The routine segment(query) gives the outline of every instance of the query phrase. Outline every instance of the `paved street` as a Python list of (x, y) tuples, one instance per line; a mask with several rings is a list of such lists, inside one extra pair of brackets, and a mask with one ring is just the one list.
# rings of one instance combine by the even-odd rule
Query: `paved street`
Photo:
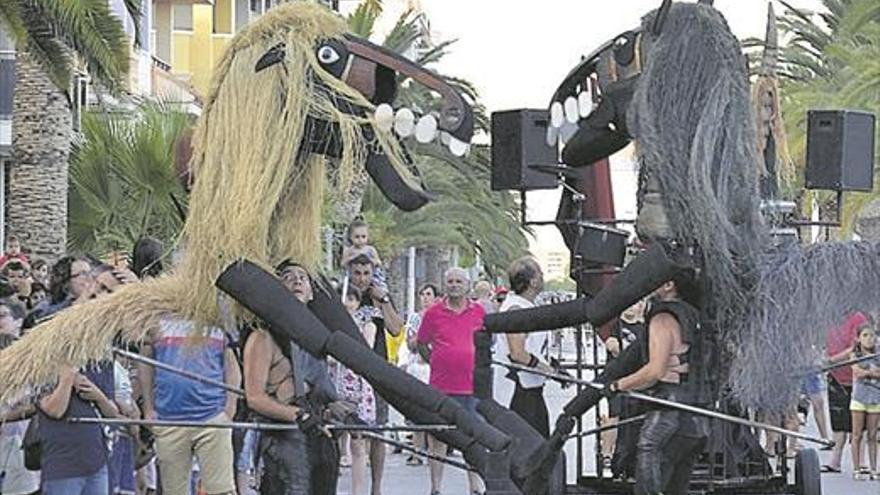
[[(383, 495), (428, 495), (430, 491), (427, 466), (415, 467), (405, 465), (406, 455), (393, 454), (389, 452), (383, 485)], [(851, 461), (848, 446), (845, 454), (842, 474), (822, 474), (824, 495), (880, 495), (880, 481), (853, 481), (852, 476)], [(461, 470), (447, 466), (445, 472), (442, 495), (467, 495), (467, 484), (465, 475)], [(573, 395), (573, 389), (561, 390), (554, 382), (546, 387), (551, 419), (557, 417), (562, 407)], [(584, 456), (588, 461), (584, 470), (588, 473), (595, 473), (595, 463), (593, 462), (595, 443), (594, 436), (583, 441)], [(575, 441), (570, 441), (566, 447), (568, 458), (568, 472), (569, 483), (573, 483), (576, 471), (575, 454)], [(350, 495), (350, 469), (344, 469), (340, 481), (338, 494)], [(806, 430), (814, 435), (818, 436), (812, 416)], [(501, 389), (501, 402), (506, 403), (512, 390)], [(584, 417), (585, 425), (594, 425), (595, 418), (592, 413)], [(823, 464), (830, 458), (830, 452), (820, 451), (820, 457)], [(496, 383), (510, 382), (496, 380)]]

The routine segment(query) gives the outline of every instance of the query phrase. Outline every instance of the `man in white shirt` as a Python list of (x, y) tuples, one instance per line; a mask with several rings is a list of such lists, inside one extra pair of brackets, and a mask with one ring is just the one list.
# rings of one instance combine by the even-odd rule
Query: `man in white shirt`
[[(528, 372), (521, 371), (516, 373), (516, 386), (509, 408), (518, 414), (544, 436), (549, 436), (549, 419), (548, 410), (543, 395), (544, 377)], [(524, 257), (513, 261), (508, 269), (508, 276), (512, 293), (507, 295), (498, 312), (534, 307), (535, 298), (543, 289), (544, 284), (542, 271), (536, 260), (530, 257)], [(549, 338), (549, 331), (535, 333), (506, 333), (509, 360), (514, 363), (549, 372), (555, 371), (552, 367), (539, 357)]]

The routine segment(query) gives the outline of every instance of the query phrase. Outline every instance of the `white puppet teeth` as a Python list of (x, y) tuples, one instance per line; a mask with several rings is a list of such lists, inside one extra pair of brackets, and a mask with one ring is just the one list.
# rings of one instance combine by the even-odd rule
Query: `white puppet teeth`
[(424, 144), (432, 141), (437, 137), (438, 123), (435, 117), (431, 115), (425, 115), (419, 119), (415, 127), (415, 137), (417, 141)]
[(547, 129), (546, 141), (549, 146), (563, 145), (570, 140), (577, 131), (579, 121), (589, 116), (594, 108), (592, 90), (588, 87), (576, 95), (569, 96), (563, 101), (554, 101), (549, 108), (550, 123)]
[(376, 107), (374, 115), (375, 122), (378, 129), (384, 132), (388, 132), (393, 128), (395, 117), (393, 108), (388, 103), (383, 103)]
[(550, 110), (550, 122), (552, 127), (559, 128), (563, 124), (564, 120), (564, 109), (562, 103), (556, 101), (551, 105)]
[(395, 113), (393, 128), (397, 134), (403, 137), (408, 137), (413, 134), (415, 127), (415, 114), (408, 108), (401, 108)]
[(451, 153), (458, 157), (463, 157), (468, 153), (470, 144), (459, 140), (454, 137), (450, 136), (448, 147)]
[(560, 140), (563, 144), (568, 142), (571, 138), (578, 130), (578, 125), (574, 123), (569, 122), (565, 122), (559, 131), (559, 136)]
[(546, 144), (551, 147), (553, 147), (557, 145), (559, 137), (559, 129), (552, 126), (548, 126), (547, 129), (546, 140)]
[(580, 117), (579, 113), (578, 100), (573, 96), (569, 96), (565, 101), (564, 106), (565, 116), (568, 123), (576, 124)]
[(592, 96), (589, 90), (583, 91), (579, 94), (577, 99), (578, 103), (579, 114), (581, 118), (585, 118), (589, 116), (593, 109), (593, 103)]
[(375, 125), (378, 130), (387, 132), (392, 131), (402, 138), (413, 137), (418, 143), (427, 144), (439, 138), (441, 144), (449, 149), (452, 154), (457, 157), (463, 157), (469, 153), (471, 145), (467, 142), (460, 141), (447, 132), (439, 129), (439, 124), (436, 116), (431, 114), (421, 116), (417, 118), (417, 113), (408, 108), (401, 108), (395, 111), (389, 104), (384, 103), (377, 106), (374, 113)]

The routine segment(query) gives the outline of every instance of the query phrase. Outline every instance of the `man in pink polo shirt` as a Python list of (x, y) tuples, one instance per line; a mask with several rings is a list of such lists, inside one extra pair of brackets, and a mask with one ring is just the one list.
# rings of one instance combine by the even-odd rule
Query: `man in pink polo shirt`
[[(482, 329), (485, 310), (479, 302), (472, 302), (467, 298), (470, 288), (469, 274), (462, 268), (454, 267), (447, 270), (445, 276), (446, 296), (424, 313), (417, 337), (419, 354), (430, 364), (430, 385), (462, 404), (466, 409), (475, 415), (477, 401), (473, 394), (473, 379), (475, 363), (474, 333)], [(432, 460), (428, 462), (430, 469), (431, 495), (439, 494), (442, 480), (443, 464)], [(468, 472), (468, 480), (471, 493), (482, 494), (485, 490), (482, 481), (474, 472)], [(436, 455), (446, 455), (446, 445), (428, 435), (429, 450)]]

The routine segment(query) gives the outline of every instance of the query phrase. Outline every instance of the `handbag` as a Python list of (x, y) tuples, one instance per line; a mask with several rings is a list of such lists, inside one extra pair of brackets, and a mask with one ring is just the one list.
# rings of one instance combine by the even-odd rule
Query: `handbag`
[(24, 464), (26, 468), (31, 471), (37, 471), (41, 469), (41, 455), (42, 445), (40, 427), (40, 414), (38, 413), (31, 418), (22, 441), (22, 448), (24, 452)]

